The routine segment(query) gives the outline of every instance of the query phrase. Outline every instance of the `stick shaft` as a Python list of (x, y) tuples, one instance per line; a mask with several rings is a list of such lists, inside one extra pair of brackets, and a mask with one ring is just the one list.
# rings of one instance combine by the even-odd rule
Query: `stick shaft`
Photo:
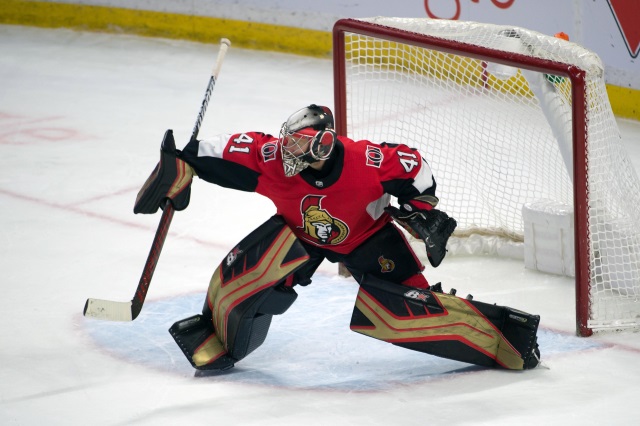
[(175, 210), (171, 202), (166, 202), (157, 230), (140, 279), (132, 303), (132, 319), (136, 318), (140, 312), (144, 303), (146, 296), (166, 238)]
[[(172, 203), (167, 198), (156, 233), (139, 282), (132, 300), (128, 302), (119, 302), (97, 299), (87, 299), (84, 309), (84, 315), (96, 318), (117, 321), (133, 321), (141, 311), (156, 267), (175, 211)], [(230, 41), (223, 38), (220, 43), (220, 47), (215, 65), (212, 71), (190, 140), (196, 140), (208, 106), (209, 101), (221, 68), (223, 60), (230, 45)]]
[(197, 119), (192, 133), (191, 140), (197, 139), (201, 125), (203, 121), (206, 110), (217, 79), (219, 75), (223, 61), (230, 44), (229, 40), (223, 38), (221, 41), (217, 59), (209, 80)]

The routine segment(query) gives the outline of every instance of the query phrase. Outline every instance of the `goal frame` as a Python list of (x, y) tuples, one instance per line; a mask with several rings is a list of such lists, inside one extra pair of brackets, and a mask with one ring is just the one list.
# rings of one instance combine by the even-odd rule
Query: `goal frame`
[(354, 33), (377, 38), (392, 42), (404, 43), (445, 53), (461, 55), (474, 59), (527, 69), (532, 71), (566, 77), (571, 80), (572, 117), (573, 183), (575, 262), (576, 326), (578, 336), (589, 337), (594, 331), (587, 325), (590, 314), (590, 253), (588, 231), (588, 173), (587, 160), (588, 140), (585, 107), (587, 101), (586, 88), (586, 72), (577, 66), (533, 57), (518, 53), (504, 52), (490, 48), (453, 41), (354, 19), (340, 19), (333, 26), (333, 59), (334, 103), (336, 132), (340, 135), (348, 136), (346, 70), (345, 47), (345, 34)]

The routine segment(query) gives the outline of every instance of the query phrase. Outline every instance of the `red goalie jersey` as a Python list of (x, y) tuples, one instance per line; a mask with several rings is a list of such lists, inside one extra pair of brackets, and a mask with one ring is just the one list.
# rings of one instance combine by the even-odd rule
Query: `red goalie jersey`
[(201, 179), (225, 187), (262, 194), (272, 201), (280, 214), (301, 241), (343, 254), (349, 253), (392, 219), (382, 210), (389, 205), (391, 195), (397, 197), (401, 204), (421, 195), (435, 195), (436, 184), (429, 166), (418, 151), (407, 146), (387, 143), (377, 144), (367, 141), (354, 141), (346, 137), (338, 137), (334, 147), (335, 153), (320, 172), (309, 167), (295, 176), (285, 177), (278, 139), (270, 135), (257, 132), (249, 132), (216, 139), (190, 142), (179, 156), (192, 166)]

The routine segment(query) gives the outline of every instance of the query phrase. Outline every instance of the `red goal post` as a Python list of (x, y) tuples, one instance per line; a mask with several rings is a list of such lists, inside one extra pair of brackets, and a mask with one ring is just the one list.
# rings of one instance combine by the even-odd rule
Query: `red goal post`
[[(335, 112), (337, 132), (359, 140), (402, 142), (426, 152), (437, 179), (442, 208), (459, 221), (458, 235), (496, 235), (520, 242), (524, 240), (522, 205), (542, 198), (572, 207), (575, 235), (576, 326), (578, 335), (589, 336), (593, 330), (640, 326), (640, 235), (634, 225), (640, 223), (638, 212), (640, 184), (620, 142), (617, 127), (606, 93), (602, 63), (595, 54), (575, 44), (520, 28), (458, 21), (382, 17), (338, 20), (333, 28)], [(489, 72), (490, 67), (507, 66), (507, 76)], [(483, 183), (467, 193), (474, 181)]]

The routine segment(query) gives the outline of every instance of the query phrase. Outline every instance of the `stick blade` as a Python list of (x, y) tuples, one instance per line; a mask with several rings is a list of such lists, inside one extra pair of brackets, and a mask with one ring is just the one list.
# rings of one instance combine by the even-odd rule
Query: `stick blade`
[(89, 298), (86, 302), (83, 313), (85, 317), (90, 317), (98, 319), (114, 321), (131, 321), (135, 318), (132, 313), (132, 301), (124, 302), (120, 302)]

